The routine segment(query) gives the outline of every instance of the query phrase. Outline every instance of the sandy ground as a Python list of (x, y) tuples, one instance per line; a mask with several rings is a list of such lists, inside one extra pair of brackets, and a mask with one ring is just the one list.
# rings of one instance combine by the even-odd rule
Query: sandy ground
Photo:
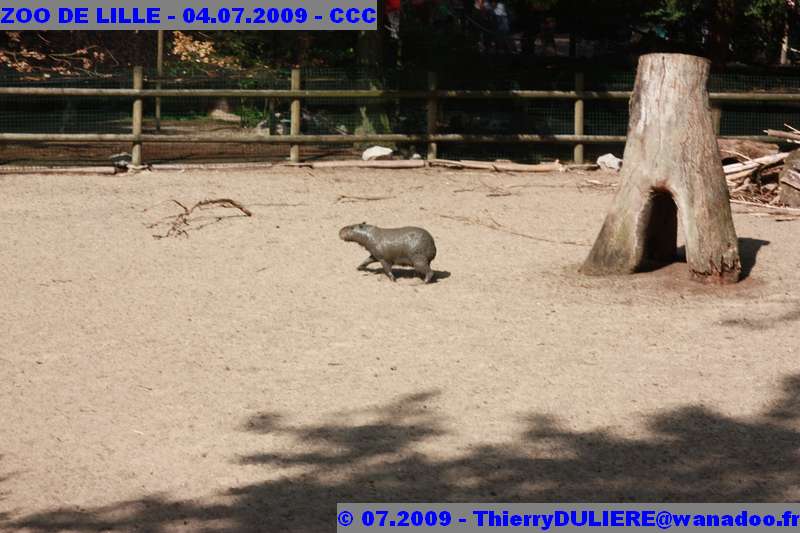
[[(12, 531), (326, 531), (333, 530), (336, 501), (800, 501), (799, 222), (738, 212), (734, 215), (748, 277), (735, 287), (708, 287), (689, 281), (685, 263), (633, 276), (591, 279), (576, 272), (601, 224), (614, 191), (586, 184), (585, 178), (609, 182), (617, 176), (600, 174), (505, 175), (450, 171), (327, 171), (282, 168), (273, 170), (144, 173), (134, 176), (0, 174), (0, 529)], [(364, 220), (383, 226), (422, 225), (436, 236), (438, 282), (427, 286), (407, 275), (394, 284), (381, 274), (354, 270), (366, 254), (356, 245), (338, 240), (339, 227)], [(169, 199), (190, 203), (208, 197), (231, 197), (251, 207), (253, 218), (225, 209), (201, 212), (187, 238), (152, 238), (166, 226), (147, 227), (180, 210)], [(383, 197), (362, 201), (340, 196)]]

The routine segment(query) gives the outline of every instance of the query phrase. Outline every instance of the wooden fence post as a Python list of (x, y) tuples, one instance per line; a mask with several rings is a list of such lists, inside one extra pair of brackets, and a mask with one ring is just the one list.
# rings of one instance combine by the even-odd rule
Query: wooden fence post
[[(134, 139), (132, 146), (131, 159), (131, 165), (135, 167), (142, 165), (141, 141), (137, 138), (142, 134), (142, 126), (143, 104), (141, 96), (134, 98), (132, 112), (132, 132)], [(136, 65), (133, 69), (133, 90), (143, 90), (143, 67)]]
[[(584, 135), (584, 100), (579, 98), (574, 101), (574, 135)], [(573, 159), (576, 164), (584, 164), (584, 145), (580, 143), (574, 146), (573, 155)], [(581, 72), (576, 72), (574, 78), (575, 90), (578, 94), (584, 91), (584, 74)]]
[[(431, 135), (436, 133), (436, 127), (438, 116), (438, 104), (436, 96), (430, 96), (427, 101), (427, 134)], [(437, 158), (437, 143), (428, 141), (427, 150), (427, 159), (432, 160)], [(437, 76), (435, 72), (428, 72), (428, 91), (434, 91), (437, 89)]]
[(715, 103), (711, 105), (711, 112), (714, 131), (715, 135), (718, 136), (720, 135), (721, 127), (721, 123), (722, 109), (720, 105)]
[[(291, 101), (291, 112), (290, 135), (300, 135), (301, 111), (301, 100), (296, 98)], [(301, 90), (301, 72), (299, 68), (293, 68), (291, 74), (291, 90)], [(295, 144), (290, 147), (290, 161), (296, 163), (300, 161), (300, 156), (299, 145)]]
[[(157, 75), (159, 79), (156, 84), (156, 89), (161, 89), (161, 79), (163, 76), (164, 41), (164, 30), (157, 30)], [(156, 131), (160, 131), (161, 127), (161, 98), (156, 96), (155, 103), (155, 121)]]

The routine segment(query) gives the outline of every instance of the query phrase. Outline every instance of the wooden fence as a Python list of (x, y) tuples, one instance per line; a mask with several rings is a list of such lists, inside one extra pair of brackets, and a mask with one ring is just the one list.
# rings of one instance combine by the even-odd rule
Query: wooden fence
[[(116, 97), (132, 99), (132, 130), (130, 134), (0, 133), (0, 141), (20, 143), (31, 142), (131, 142), (132, 165), (142, 165), (141, 146), (145, 143), (266, 143), (290, 145), (290, 157), (293, 162), (300, 161), (300, 144), (345, 144), (375, 142), (427, 142), (427, 158), (436, 158), (437, 142), (487, 143), (568, 143), (574, 145), (573, 160), (583, 164), (585, 143), (625, 143), (625, 135), (584, 135), (584, 102), (588, 100), (629, 100), (631, 91), (585, 91), (583, 74), (576, 73), (574, 91), (520, 90), (438, 90), (434, 72), (428, 75), (428, 89), (423, 91), (373, 90), (302, 90), (301, 69), (292, 70), (290, 90), (204, 89), (160, 89), (161, 79), (156, 79), (156, 89), (145, 89), (143, 68), (134, 66), (132, 89), (85, 88), (0, 87), (0, 95), (9, 96)], [(154, 98), (159, 105), (161, 97), (230, 97), (287, 99), (291, 101), (290, 135), (266, 136), (253, 134), (228, 136), (196, 134), (146, 134), (142, 132), (143, 116), (143, 98)], [(440, 99), (477, 99), (494, 100), (557, 99), (574, 101), (574, 134), (443, 134), (435, 132)], [(405, 134), (303, 135), (300, 130), (301, 116), (301, 101), (308, 98), (353, 99), (417, 99), (426, 101), (427, 128), (423, 134)], [(709, 93), (715, 126), (719, 133), (722, 102), (800, 102), (800, 93), (734, 92)], [(776, 142), (782, 139), (769, 135), (733, 136), (727, 138)], [(161, 106), (157, 105), (157, 127)]]

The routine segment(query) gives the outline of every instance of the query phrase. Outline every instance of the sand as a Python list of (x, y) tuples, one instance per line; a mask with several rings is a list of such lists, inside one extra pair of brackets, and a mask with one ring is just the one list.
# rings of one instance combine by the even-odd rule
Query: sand
[[(800, 499), (799, 221), (736, 211), (735, 220), (747, 277), (736, 286), (710, 287), (690, 281), (685, 262), (633, 276), (591, 278), (576, 273), (602, 223), (614, 189), (585, 182), (612, 183), (618, 176), (600, 173), (522, 175), (440, 170), (328, 171), (276, 167), (272, 169), (150, 172), (119, 176), (92, 174), (0, 174), (0, 529), (11, 531), (333, 531), (336, 501), (779, 501)], [(421, 225), (437, 238), (437, 282), (427, 285), (409, 273), (393, 283), (380, 273), (355, 271), (367, 253), (337, 237), (340, 226), (363, 221), (383, 226)], [(228, 209), (205, 210), (193, 219), (187, 237), (157, 239), (183, 204), (216, 197), (232, 198), (250, 207), (252, 218)]]

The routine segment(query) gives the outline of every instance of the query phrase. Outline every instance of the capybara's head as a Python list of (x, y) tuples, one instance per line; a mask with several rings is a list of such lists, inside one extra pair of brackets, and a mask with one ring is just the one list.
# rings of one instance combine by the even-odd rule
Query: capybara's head
[(346, 226), (341, 229), (339, 233), (340, 239), (345, 241), (363, 243), (365, 240), (371, 233), (372, 226), (363, 221), (362, 223)]

